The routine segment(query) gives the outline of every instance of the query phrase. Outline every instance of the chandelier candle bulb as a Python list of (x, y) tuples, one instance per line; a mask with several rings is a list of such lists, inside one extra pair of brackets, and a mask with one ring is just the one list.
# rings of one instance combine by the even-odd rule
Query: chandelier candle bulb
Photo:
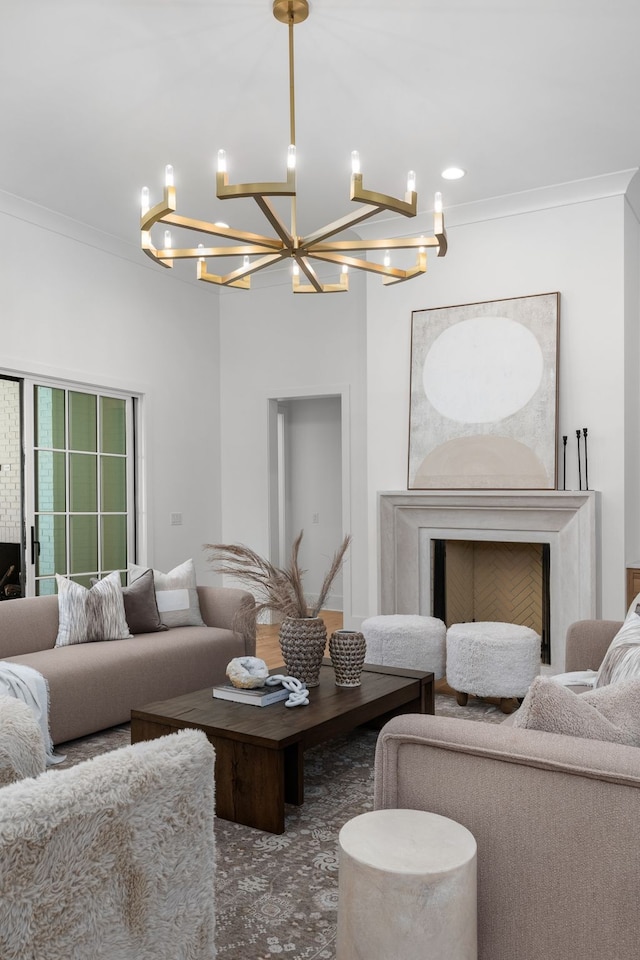
[(174, 170), (172, 164), (167, 164), (165, 168), (165, 186), (167, 187), (174, 186)]
[(410, 170), (407, 177), (407, 192), (412, 193), (410, 192), (415, 192), (416, 188), (416, 175), (414, 170)]
[(149, 188), (145, 186), (141, 191), (141, 215), (143, 216), (149, 211), (150, 207), (150, 201)]
[(288, 148), (287, 157), (287, 170), (294, 170), (296, 166), (296, 148), (294, 144), (290, 144)]
[(217, 153), (217, 170), (219, 173), (223, 173), (227, 172), (226, 157), (226, 151), (223, 149), (219, 149)]
[(172, 246), (172, 239), (170, 230), (166, 230), (164, 233), (164, 248), (169, 250)]
[(358, 174), (361, 172), (359, 151), (355, 150), (351, 154), (351, 168), (353, 174)]
[(442, 213), (443, 209), (442, 195), (441, 192), (437, 191), (434, 197), (434, 213)]
[[(205, 260), (204, 256), (199, 257), (199, 259), (200, 264), (205, 262)], [(204, 244), (200, 243), (198, 245), (198, 249), (200, 249), (204, 250)]]
[(245, 255), (243, 259), (243, 268), (247, 269), (250, 265), (250, 260), (249, 256)]
[(389, 251), (387, 251), (389, 250), (385, 251), (384, 260), (384, 266), (388, 268), (391, 264), (391, 259)]

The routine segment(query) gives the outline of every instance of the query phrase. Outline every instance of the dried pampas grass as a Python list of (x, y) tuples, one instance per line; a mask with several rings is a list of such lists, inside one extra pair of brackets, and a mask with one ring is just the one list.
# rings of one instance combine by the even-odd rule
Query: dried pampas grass
[(232, 576), (254, 594), (256, 602), (252, 615), (258, 616), (265, 611), (277, 613), (283, 617), (302, 618), (312, 618), (317, 617), (326, 600), (334, 580), (343, 565), (345, 554), (351, 542), (351, 536), (347, 535), (333, 557), (316, 602), (311, 608), (308, 604), (304, 593), (303, 582), (305, 571), (301, 569), (299, 562), (299, 552), (303, 534), (301, 530), (292, 546), (290, 561), (286, 568), (277, 567), (247, 546), (240, 544), (205, 544), (204, 549), (210, 551), (208, 558), (215, 572)]

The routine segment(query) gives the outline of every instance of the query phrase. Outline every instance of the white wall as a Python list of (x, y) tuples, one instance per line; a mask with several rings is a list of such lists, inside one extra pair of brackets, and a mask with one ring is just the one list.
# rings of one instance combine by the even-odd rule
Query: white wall
[[(366, 341), (363, 278), (351, 277), (352, 292), (321, 295), (292, 295), (290, 280), (278, 281), (277, 274), (273, 285), (257, 288), (249, 294), (233, 291), (221, 296), (221, 405), (223, 533), (225, 542), (247, 543), (262, 554), (269, 555), (268, 462), (268, 398), (341, 394), (347, 418), (342, 430), (347, 444), (346, 468), (350, 478), (349, 488), (342, 496), (348, 512), (346, 532), (352, 532), (354, 539), (344, 571), (345, 621), (367, 615), (369, 562), (366, 493)], [(322, 468), (327, 473), (335, 468), (329, 461)]]
[[(464, 211), (458, 211), (458, 224), (448, 229), (450, 249), (445, 259), (430, 261), (427, 276), (379, 293), (375, 280), (369, 280), (367, 323), (369, 521), (372, 546), (376, 543), (377, 517), (376, 491), (406, 489), (409, 398), (410, 331), (412, 310), (557, 291), (561, 293), (558, 436), (569, 435), (567, 488), (577, 488), (576, 428), (589, 428), (589, 486), (601, 492), (601, 596), (598, 603), (599, 616), (618, 618), (625, 610), (625, 449), (627, 440), (638, 443), (637, 408), (627, 412), (625, 405), (625, 361), (624, 196), (620, 192), (590, 200), (583, 197), (561, 205), (558, 196), (547, 197), (540, 191), (534, 201), (545, 208), (502, 214), (491, 220), (489, 205), (474, 222), (464, 222)], [(375, 607), (377, 592), (376, 563), (372, 552), (370, 594)]]
[[(214, 579), (205, 564), (202, 544), (220, 536), (218, 355), (219, 351), (218, 296), (208, 286), (181, 280), (147, 260), (139, 250), (3, 193), (0, 198), (0, 313), (3, 337), (0, 346), (0, 370), (21, 376), (50, 377), (141, 393), (146, 442), (143, 451), (145, 521), (149, 548), (138, 559), (165, 570), (193, 555), (201, 583)], [(170, 512), (182, 512), (183, 526), (169, 526)], [(136, 213), (132, 211), (132, 232), (134, 236)]]
[[(292, 399), (278, 405), (284, 414), (285, 484), (286, 506), (285, 510), (287, 539), (285, 555), (289, 556), (291, 545), (300, 530), (304, 531), (299, 557), (301, 566), (305, 571), (305, 592), (309, 603), (315, 603), (333, 556), (343, 539), (341, 397), (320, 397)], [(335, 579), (325, 608), (339, 610), (343, 608), (343, 579), (341, 570)]]

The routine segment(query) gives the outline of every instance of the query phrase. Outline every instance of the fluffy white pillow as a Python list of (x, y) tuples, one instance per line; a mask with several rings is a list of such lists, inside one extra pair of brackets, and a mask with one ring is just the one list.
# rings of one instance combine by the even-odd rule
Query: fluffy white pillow
[(611, 642), (600, 667), (594, 686), (596, 688), (621, 681), (640, 677), (640, 616), (634, 612), (630, 610), (621, 628)]
[[(153, 573), (157, 604), (162, 623), (168, 627), (189, 626), (204, 626), (200, 611), (196, 583), (194, 560), (190, 559), (166, 573), (154, 569)], [(129, 563), (129, 578), (132, 583), (147, 571), (148, 567)]]
[(67, 578), (57, 574), (59, 625), (55, 646), (59, 647), (74, 644), (94, 641), (126, 639), (131, 637), (125, 614), (120, 574), (118, 571), (114, 571), (89, 589)]
[(515, 715), (513, 726), (518, 727), (591, 739), (603, 740), (638, 747), (640, 743), (640, 679), (630, 680), (578, 695), (555, 681), (550, 677), (536, 677), (533, 682), (520, 708)]

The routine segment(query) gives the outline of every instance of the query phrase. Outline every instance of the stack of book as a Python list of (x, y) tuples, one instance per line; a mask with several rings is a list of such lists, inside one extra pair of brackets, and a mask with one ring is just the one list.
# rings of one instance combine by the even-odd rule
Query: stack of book
[(236, 702), (264, 706), (287, 699), (290, 692), (280, 684), (255, 688), (239, 688), (228, 682), (213, 687), (213, 697)]

